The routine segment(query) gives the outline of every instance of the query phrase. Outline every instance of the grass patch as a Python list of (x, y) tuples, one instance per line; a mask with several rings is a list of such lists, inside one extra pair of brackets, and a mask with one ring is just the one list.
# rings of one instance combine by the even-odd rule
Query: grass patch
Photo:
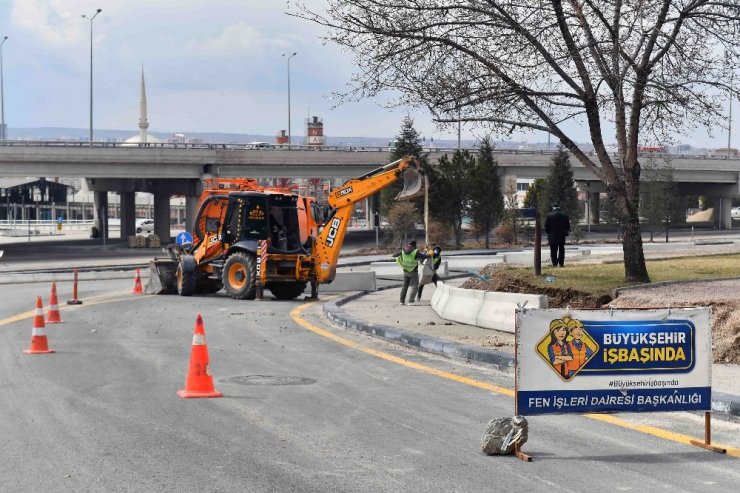
[[(610, 294), (613, 289), (637, 284), (624, 281), (624, 266), (620, 263), (613, 264), (570, 264), (563, 268), (543, 267), (541, 277), (534, 276), (532, 268), (507, 267), (517, 277), (524, 279), (534, 286), (546, 288), (573, 289), (591, 294), (597, 297)], [(652, 282), (694, 280), (740, 277), (740, 254), (673, 258), (662, 260), (646, 260), (647, 269)], [(555, 276), (553, 282), (547, 282), (547, 275)]]

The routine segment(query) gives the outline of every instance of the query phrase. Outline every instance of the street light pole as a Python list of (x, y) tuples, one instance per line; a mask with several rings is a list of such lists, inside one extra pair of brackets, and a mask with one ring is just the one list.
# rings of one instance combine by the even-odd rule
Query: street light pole
[(730, 85), (729, 108), (728, 134), (727, 155), (727, 159), (731, 158), (730, 157), (731, 136), (732, 116), (732, 104), (733, 90), (733, 86), (734, 72), (731, 78)]
[(293, 52), (293, 53), (289, 55), (285, 53), (282, 54), (283, 57), (287, 57), (287, 73), (288, 95), (288, 148), (290, 149), (292, 143), (291, 130), (291, 96), (290, 73), (290, 61), (293, 57), (297, 55), (297, 52)]
[(90, 17), (84, 14), (80, 16), (90, 21), (90, 104), (89, 127), (89, 143), (92, 147), (93, 137), (93, 21), (97, 15), (101, 13), (103, 9), (97, 9), (95, 14)]
[(2, 47), (7, 40), (9, 36), (4, 36), (2, 42), (0, 42), (0, 115), (1, 113), (0, 140), (6, 140), (6, 135), (4, 115), (4, 87), (3, 76)]

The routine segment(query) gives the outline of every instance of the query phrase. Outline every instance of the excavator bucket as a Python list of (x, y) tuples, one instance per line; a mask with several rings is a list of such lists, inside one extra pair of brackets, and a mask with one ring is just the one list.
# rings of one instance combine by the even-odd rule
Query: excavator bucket
[(395, 198), (395, 200), (400, 200), (409, 199), (419, 195), (422, 191), (424, 180), (421, 174), (416, 169), (409, 167), (403, 172), (403, 179), (404, 185), (402, 190)]
[(177, 261), (169, 258), (165, 259), (157, 258), (150, 261), (150, 273), (147, 285), (145, 289), (145, 293), (150, 294), (172, 294), (177, 293), (177, 281), (176, 277), (177, 265)]

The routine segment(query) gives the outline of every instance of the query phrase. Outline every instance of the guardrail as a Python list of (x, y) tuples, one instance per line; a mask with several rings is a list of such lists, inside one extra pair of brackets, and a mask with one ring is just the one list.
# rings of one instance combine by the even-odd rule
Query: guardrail
[[(141, 143), (107, 142), (52, 141), (17, 140), (0, 141), (0, 147), (52, 147), (105, 149), (110, 148), (133, 149), (180, 149), (203, 150), (248, 150), (272, 152), (297, 151), (332, 152), (369, 152), (388, 153), (395, 149), (391, 146), (337, 146), (285, 145), (271, 144), (267, 146), (245, 143)], [(697, 159), (735, 161), (740, 160), (740, 156), (715, 155), (707, 154), (676, 154), (647, 151), (638, 153), (641, 157), (652, 156), (659, 158), (682, 159)], [(549, 149), (493, 148), (493, 154), (536, 155), (554, 155), (558, 150)], [(423, 152), (434, 153), (455, 153), (457, 147), (423, 147)], [(464, 148), (470, 152), (477, 153), (478, 148)], [(610, 152), (609, 156), (618, 157), (616, 152)], [(594, 155), (593, 150), (586, 154)]]
[[(0, 231), (13, 231), (26, 232), (31, 231), (30, 234), (53, 233), (57, 232), (57, 221), (53, 220), (28, 220), (24, 221), (18, 220), (0, 220)], [(65, 220), (62, 224), (62, 230), (86, 230), (91, 228), (93, 224), (93, 220)], [(108, 225), (110, 229), (119, 229), (121, 225), (112, 223)]]

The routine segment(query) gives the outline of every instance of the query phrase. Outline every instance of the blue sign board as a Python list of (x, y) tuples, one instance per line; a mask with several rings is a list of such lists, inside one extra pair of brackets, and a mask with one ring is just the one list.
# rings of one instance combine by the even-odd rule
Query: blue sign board
[(188, 245), (192, 244), (193, 240), (193, 239), (192, 235), (188, 232), (182, 232), (177, 235), (176, 239), (176, 243), (181, 246)]
[(623, 310), (528, 310), (517, 313), (517, 413), (523, 415), (559, 413), (675, 411), (706, 411), (711, 409), (711, 316), (708, 308), (687, 308), (683, 309)]

